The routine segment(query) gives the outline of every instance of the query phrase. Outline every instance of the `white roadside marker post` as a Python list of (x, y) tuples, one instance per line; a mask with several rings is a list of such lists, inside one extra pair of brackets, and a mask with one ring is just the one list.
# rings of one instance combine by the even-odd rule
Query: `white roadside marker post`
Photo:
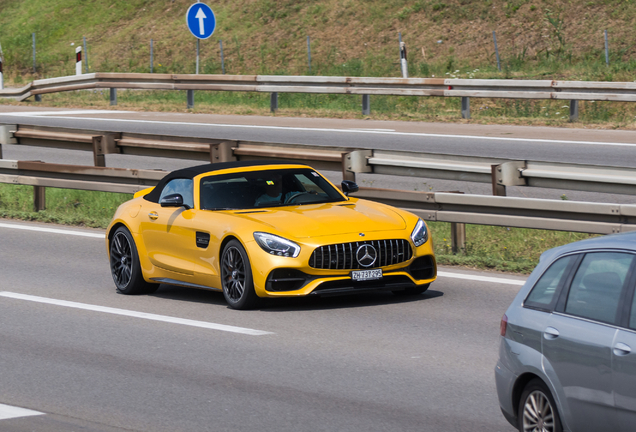
[(408, 71), (407, 56), (407, 52), (405, 42), (400, 42), (400, 60), (402, 73), (402, 77), (404, 78), (408, 78)]
[(77, 46), (75, 50), (76, 54), (76, 75), (81, 75), (82, 73), (82, 48), (81, 46)]

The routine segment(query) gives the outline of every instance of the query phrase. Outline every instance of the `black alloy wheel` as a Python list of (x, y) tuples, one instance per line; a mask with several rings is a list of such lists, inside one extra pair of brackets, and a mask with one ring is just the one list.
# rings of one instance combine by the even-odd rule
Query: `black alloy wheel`
[(221, 276), (223, 292), (225, 299), (230, 307), (236, 309), (249, 309), (255, 307), (258, 301), (258, 298), (255, 292), (252, 277), (251, 266), (246, 252), (241, 243), (236, 240), (231, 240), (223, 249), (221, 261)]
[(527, 384), (521, 396), (518, 413), (518, 429), (522, 432), (561, 432), (563, 431), (555, 402), (547, 386), (540, 379), (534, 379)]
[(149, 283), (145, 281), (142, 273), (137, 250), (133, 239), (128, 229), (122, 226), (117, 229), (110, 240), (110, 263), (111, 273), (118, 292), (125, 294), (147, 294), (156, 291), (160, 284)]

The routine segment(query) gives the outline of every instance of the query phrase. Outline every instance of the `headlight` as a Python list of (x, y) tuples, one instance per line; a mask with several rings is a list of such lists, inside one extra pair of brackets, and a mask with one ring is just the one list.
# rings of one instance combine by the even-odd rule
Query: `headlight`
[(273, 255), (289, 257), (297, 257), (300, 252), (300, 246), (291, 241), (272, 234), (261, 232), (254, 232), (254, 238), (262, 249)]
[(428, 234), (426, 225), (422, 219), (419, 219), (411, 235), (411, 239), (412, 239), (416, 247), (423, 245), (428, 239)]

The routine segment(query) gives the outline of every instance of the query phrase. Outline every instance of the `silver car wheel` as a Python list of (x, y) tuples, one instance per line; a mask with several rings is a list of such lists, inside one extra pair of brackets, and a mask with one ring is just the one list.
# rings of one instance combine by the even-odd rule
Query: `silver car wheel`
[(535, 390), (527, 396), (523, 408), (523, 432), (552, 432), (555, 430), (554, 423), (554, 413), (553, 408), (547, 396), (541, 391)]

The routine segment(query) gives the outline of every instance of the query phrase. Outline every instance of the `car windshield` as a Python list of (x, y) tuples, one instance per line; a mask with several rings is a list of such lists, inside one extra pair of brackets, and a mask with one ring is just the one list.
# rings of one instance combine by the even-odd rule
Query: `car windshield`
[(254, 171), (220, 175), (213, 175), (202, 178), (200, 186), (200, 199), (201, 209), (208, 210), (249, 209), (334, 202), (343, 201), (342, 195), (317, 172), (309, 168), (296, 168), (292, 169)]

